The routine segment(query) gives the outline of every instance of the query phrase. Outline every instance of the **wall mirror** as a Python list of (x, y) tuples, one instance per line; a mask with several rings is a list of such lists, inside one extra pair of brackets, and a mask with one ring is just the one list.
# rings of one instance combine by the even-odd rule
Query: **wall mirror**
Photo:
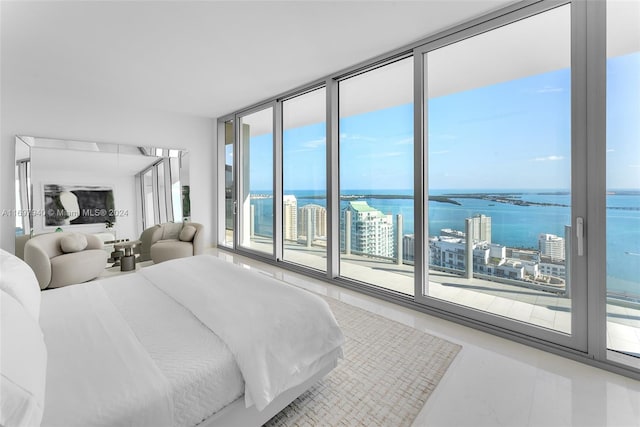
[[(15, 188), (16, 198), (16, 238), (24, 240), (28, 235), (52, 232), (58, 229), (91, 233), (109, 232), (118, 238), (137, 239), (144, 229), (157, 223), (188, 220), (190, 216), (189, 153), (183, 149), (66, 140), (26, 136), (16, 136)], [(20, 252), (17, 243), (16, 253)]]

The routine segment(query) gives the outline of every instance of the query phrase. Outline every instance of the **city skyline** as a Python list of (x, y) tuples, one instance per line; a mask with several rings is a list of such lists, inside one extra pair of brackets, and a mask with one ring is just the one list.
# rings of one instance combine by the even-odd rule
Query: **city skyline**
[[(537, 236), (538, 248), (527, 249), (510, 247), (499, 242), (492, 242), (491, 229), (492, 217), (481, 214), (476, 214), (465, 219), (469, 224), (470, 242), (466, 242), (467, 236), (465, 231), (449, 229), (441, 229), (439, 235), (428, 237), (428, 256), (430, 268), (444, 267), (450, 269), (465, 271), (467, 262), (463, 253), (470, 248), (473, 250), (472, 270), (477, 273), (523, 281), (529, 281), (564, 286), (565, 268), (565, 238), (553, 234), (542, 233)], [(395, 258), (397, 262), (413, 261), (414, 247), (414, 235), (402, 233), (396, 230), (393, 217), (371, 206), (365, 201), (349, 201), (340, 211), (340, 242), (341, 250), (345, 255), (358, 254), (390, 259)], [(284, 240), (311, 247), (316, 237), (316, 231), (310, 231), (318, 225), (317, 218), (301, 227), (312, 232), (312, 237), (306, 236), (301, 243), (298, 239), (301, 235), (300, 220), (308, 215), (298, 217), (297, 212), (301, 212), (308, 206), (322, 209), (325, 216), (324, 208), (311, 204), (298, 208), (297, 199), (292, 195), (285, 195), (285, 212), (283, 216)], [(326, 229), (320, 231), (321, 236), (326, 234)], [(310, 211), (308, 217), (313, 217)]]

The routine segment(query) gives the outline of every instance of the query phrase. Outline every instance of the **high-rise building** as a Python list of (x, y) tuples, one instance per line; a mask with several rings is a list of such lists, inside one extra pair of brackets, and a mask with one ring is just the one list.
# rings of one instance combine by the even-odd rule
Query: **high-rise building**
[[(466, 268), (466, 243), (465, 239), (458, 238), (447, 236), (439, 236), (429, 238), (429, 254), (428, 252), (429, 265), (464, 271)], [(476, 271), (484, 272), (484, 267), (489, 263), (490, 247), (486, 242), (480, 243), (475, 242), (472, 247), (473, 253), (473, 270)]]
[(458, 230), (455, 230), (450, 228), (440, 229), (440, 236), (447, 237), (460, 238), (464, 239), (467, 235), (463, 232)]
[(472, 221), (472, 237), (474, 242), (479, 242), (483, 241), (491, 244), (491, 217), (481, 214), (477, 214), (470, 218)]
[(403, 236), (403, 260), (411, 261), (415, 261), (415, 239), (414, 234), (408, 234)]
[(367, 201), (350, 201), (346, 208), (341, 210), (341, 219), (340, 223), (341, 233), (341, 248), (345, 250), (345, 241), (346, 217), (348, 211), (352, 217), (349, 226), (350, 250), (357, 253), (389, 257), (394, 257), (394, 229), (392, 215), (385, 215), (380, 211), (368, 205)]
[(563, 279), (566, 277), (566, 267), (565, 263), (555, 259), (544, 257), (539, 264), (539, 271), (541, 275), (547, 276), (551, 276)]
[(542, 256), (547, 256), (553, 259), (558, 260), (565, 260), (565, 242), (564, 238), (551, 234), (546, 234), (544, 233), (539, 235), (538, 241), (538, 245), (540, 252)]
[(307, 236), (308, 224), (309, 220), (311, 220), (311, 226), (312, 234), (311, 239), (320, 238), (326, 238), (327, 234), (327, 211), (325, 207), (315, 204), (308, 204), (303, 206), (299, 209), (298, 222), (298, 237)]
[(297, 241), (298, 236), (297, 229), (298, 224), (297, 221), (297, 198), (293, 195), (283, 195), (283, 229), (284, 239), (287, 240)]

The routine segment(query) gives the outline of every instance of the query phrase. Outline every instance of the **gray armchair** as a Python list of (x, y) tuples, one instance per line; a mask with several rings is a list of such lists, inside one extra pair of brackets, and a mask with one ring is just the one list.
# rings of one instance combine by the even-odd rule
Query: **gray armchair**
[[(64, 232), (57, 232), (37, 235), (27, 241), (24, 247), (24, 261), (33, 269), (41, 289), (54, 288), (88, 281), (100, 276), (107, 264), (108, 255), (103, 249), (103, 244), (99, 237), (91, 234)], [(77, 234), (86, 239), (86, 247), (81, 249), (65, 247), (63, 239)]]
[(151, 261), (151, 244), (156, 241), (160, 240), (162, 237), (162, 229), (160, 225), (156, 225), (151, 227), (144, 230), (138, 239), (142, 242), (134, 248), (134, 252), (137, 256), (137, 262)]
[(186, 222), (184, 223), (166, 223), (154, 226), (143, 231), (140, 239), (142, 243), (140, 246), (140, 261), (145, 260), (147, 255), (152, 259), (154, 263), (159, 263), (167, 260), (198, 255), (203, 253), (204, 247), (203, 227), (200, 223)]

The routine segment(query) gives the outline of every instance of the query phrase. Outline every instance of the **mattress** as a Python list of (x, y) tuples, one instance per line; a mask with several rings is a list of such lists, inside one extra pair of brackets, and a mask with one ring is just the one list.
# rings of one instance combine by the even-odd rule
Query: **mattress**
[[(92, 395), (95, 389), (83, 393), (77, 391), (87, 387), (82, 381), (88, 375), (94, 375), (94, 366), (88, 366), (87, 358), (101, 359), (108, 350), (100, 349), (99, 343), (87, 347), (85, 325), (73, 319), (86, 318), (86, 313), (73, 314), (82, 304), (91, 307), (90, 299), (104, 293), (117, 314), (149, 356), (148, 366), (161, 372), (161, 380), (166, 384), (166, 392), (173, 408), (173, 420), (161, 415), (162, 421), (136, 418), (144, 425), (194, 426), (241, 396), (244, 391), (244, 381), (233, 356), (224, 343), (189, 312), (136, 273), (94, 282), (44, 292), (42, 296), (41, 323), (49, 352), (47, 375), (47, 395), (42, 426), (129, 425), (140, 403), (133, 399), (115, 400), (112, 394), (99, 399)], [(120, 387), (124, 396), (132, 386), (114, 377), (113, 384), (106, 384), (107, 379), (101, 377), (99, 387), (109, 389)], [(97, 319), (105, 322), (105, 331), (114, 330), (114, 319)], [(159, 394), (158, 387), (150, 387), (142, 393)], [(161, 413), (163, 409), (159, 407), (148, 412)], [(76, 295), (73, 299), (68, 298), (71, 291)], [(84, 344), (75, 349), (74, 342)], [(64, 329), (64, 337), (60, 337), (60, 329)], [(109, 317), (101, 312), (98, 317)], [(69, 372), (69, 366), (74, 367), (74, 372)], [(73, 396), (73, 402), (69, 402), (69, 395)], [(121, 335), (114, 331), (112, 335)], [(93, 417), (98, 412), (100, 417)]]

